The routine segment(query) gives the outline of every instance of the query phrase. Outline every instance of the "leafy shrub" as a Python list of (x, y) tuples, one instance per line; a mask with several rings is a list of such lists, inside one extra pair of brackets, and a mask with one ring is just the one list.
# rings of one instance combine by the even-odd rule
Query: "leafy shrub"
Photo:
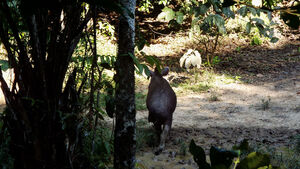
[(300, 135), (296, 135), (295, 137), (296, 143), (296, 150), (299, 155), (300, 155)]
[(191, 140), (189, 151), (191, 152), (195, 161), (201, 169), (228, 169), (233, 167), (235, 169), (275, 169), (280, 167), (275, 167), (270, 164), (271, 158), (270, 160), (270, 155), (258, 152), (252, 152), (246, 155), (246, 157), (240, 160), (241, 156), (241, 152), (245, 152), (249, 151), (249, 146), (247, 141), (245, 140), (238, 146), (233, 147), (236, 150), (231, 151), (223, 149), (215, 148), (217, 147), (212, 146), (210, 150), (210, 165), (206, 160), (206, 156), (204, 151), (201, 147), (196, 145), (194, 141), (195, 140)]
[(14, 159), (11, 157), (9, 149), (10, 139), (9, 132), (8, 134), (7, 128), (4, 127), (4, 123), (2, 114), (0, 112), (0, 168), (5, 169), (13, 169), (14, 167), (13, 168)]
[(139, 151), (143, 146), (147, 144), (148, 145), (152, 147), (156, 146), (156, 143), (158, 143), (158, 138), (155, 132), (151, 128), (146, 120), (138, 120), (136, 126), (137, 124), (136, 132), (137, 142), (136, 146)]
[(254, 36), (251, 41), (251, 45), (261, 45), (262, 43), (262, 41), (260, 37), (258, 36)]
[(201, 147), (196, 145), (193, 139), (191, 142), (189, 148), (190, 153), (193, 155), (194, 160), (201, 169), (226, 169), (230, 167), (232, 163), (232, 160), (236, 157), (238, 157), (238, 153), (237, 153), (233, 151), (229, 151), (222, 149), (217, 148), (213, 146), (211, 147), (210, 152), (210, 158), (211, 164), (209, 164), (206, 160), (206, 156), (204, 151)]
[(270, 105), (271, 99), (269, 96), (268, 99), (263, 99), (261, 100), (262, 104), (261, 106), (262, 110), (266, 110), (270, 108)]
[(215, 93), (211, 93), (211, 95), (210, 95), (208, 100), (212, 102), (221, 100), (219, 99), (217, 94)]
[(89, 126), (85, 126), (87, 127), (84, 127), (83, 148), (83, 154), (88, 160), (91, 167), (99, 169), (109, 168), (112, 164), (113, 145), (113, 141), (111, 137), (111, 130), (103, 126), (99, 127), (94, 130), (87, 130)]

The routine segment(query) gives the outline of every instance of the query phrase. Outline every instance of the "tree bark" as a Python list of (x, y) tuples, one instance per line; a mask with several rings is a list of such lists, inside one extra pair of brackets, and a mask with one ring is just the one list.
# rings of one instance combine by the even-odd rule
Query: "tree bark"
[(114, 145), (114, 169), (132, 169), (135, 167), (136, 135), (136, 124), (135, 93), (135, 89), (134, 64), (133, 60), (128, 53), (134, 54), (135, 22), (134, 18), (130, 17), (130, 13), (134, 16), (135, 12), (136, 0), (121, 0), (120, 2), (123, 7), (129, 11), (124, 10), (119, 20), (119, 25), (118, 54), (116, 62), (116, 73), (115, 77), (116, 85), (116, 121)]

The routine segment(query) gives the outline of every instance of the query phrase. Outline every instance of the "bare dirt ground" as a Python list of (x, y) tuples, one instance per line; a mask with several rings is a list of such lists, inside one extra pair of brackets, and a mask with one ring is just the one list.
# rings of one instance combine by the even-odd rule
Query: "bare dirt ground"
[[(204, 148), (207, 152), (212, 145), (229, 149), (244, 139), (248, 139), (250, 144), (261, 145), (266, 147), (279, 149), (282, 147), (287, 147), (291, 145), (291, 141), (294, 136), (300, 133), (300, 95), (296, 93), (300, 90), (300, 52), (294, 50), (300, 47), (299, 41), (294, 43), (286, 44), (281, 47), (267, 48), (254, 48), (249, 49), (245, 48), (243, 52), (239, 53), (224, 53), (224, 57), (230, 55), (234, 59), (229, 63), (221, 63), (222, 69), (234, 74), (238, 73), (243, 79), (242, 83), (219, 84), (217, 88), (211, 89), (207, 92), (201, 93), (187, 93), (178, 97), (178, 103), (173, 118), (173, 124), (168, 141), (166, 144), (166, 149), (160, 156), (155, 156), (150, 147), (144, 149), (138, 154), (137, 158), (140, 163), (148, 168), (152, 168), (167, 169), (176, 168), (180, 169), (197, 168), (190, 154), (186, 156), (180, 156), (180, 146), (177, 140), (182, 140), (187, 146), (192, 138), (196, 143)], [(148, 111), (142, 111), (137, 113), (137, 119), (147, 121)], [(209, 101), (212, 93), (218, 98), (218, 101)]]
[[(290, 36), (285, 39), (280, 41), (281, 45), (272, 46), (272, 44), (265, 46), (263, 45), (259, 47), (249, 46), (249, 42), (239, 43), (231, 43), (223, 44), (223, 47), (219, 49), (218, 53), (222, 60), (220, 64), (216, 66), (216, 70), (222, 73), (241, 76), (241, 83), (220, 84), (215, 88), (203, 93), (192, 93), (178, 94), (178, 103), (173, 118), (173, 125), (166, 145), (166, 149), (158, 156), (154, 156), (152, 147), (146, 145), (138, 152), (137, 157), (140, 168), (159, 169), (190, 169), (198, 168), (189, 153), (185, 156), (179, 155), (182, 149), (188, 151), (188, 145), (191, 139), (194, 139), (196, 143), (204, 148), (207, 154), (209, 149), (212, 145), (229, 149), (244, 139), (248, 139), (251, 144), (267, 146), (277, 148), (290, 146), (293, 136), (300, 134), (300, 95), (295, 94), (300, 90), (300, 66), (299, 37)], [(180, 56), (187, 50), (187, 46), (194, 48), (191, 44), (180, 43), (176, 46), (168, 46), (169, 41), (177, 41), (172, 38), (167, 37), (146, 49), (146, 53), (162, 58), (171, 69), (173, 76), (181, 75), (181, 72), (176, 72)], [(137, 121), (142, 120), (147, 121), (148, 111), (139, 111), (137, 114)], [(211, 94), (217, 95), (218, 101), (210, 101)], [(240, 52), (232, 51), (238, 46), (242, 47)], [(1, 93), (1, 103), (3, 108), (4, 100)], [(5, 74), (6, 79), (10, 79), (10, 73)], [(142, 90), (146, 90), (146, 84)], [(182, 40), (186, 37), (180, 37)]]
[[(251, 143), (267, 145), (273, 147), (277, 147), (288, 146), (293, 136), (300, 133), (300, 95), (296, 95), (296, 91), (300, 89), (300, 64), (296, 71), (291, 73), (285, 77), (279, 78), (273, 82), (267, 82), (259, 85), (245, 84), (230, 84), (221, 86), (216, 92), (219, 97), (220, 101), (209, 101), (210, 93), (205, 93), (198, 95), (193, 94), (179, 97), (177, 107), (173, 119), (173, 126), (165, 153), (156, 158), (152, 155), (154, 161), (157, 161), (156, 167), (170, 168), (195, 167), (189, 161), (191, 157), (185, 160), (180, 158), (173, 161), (169, 153), (174, 151), (178, 153), (180, 148), (175, 143), (178, 138), (188, 142), (193, 139), (200, 145), (207, 150), (213, 145), (218, 147), (229, 148), (235, 144), (237, 144), (243, 139), (248, 139)], [(264, 109), (262, 99), (266, 100), (270, 97), (269, 108)], [(147, 118), (147, 111), (138, 112), (138, 118)], [(168, 167), (168, 161), (158, 161), (158, 159), (163, 159), (163, 157), (173, 163), (172, 167)], [(145, 155), (149, 157), (150, 153)]]

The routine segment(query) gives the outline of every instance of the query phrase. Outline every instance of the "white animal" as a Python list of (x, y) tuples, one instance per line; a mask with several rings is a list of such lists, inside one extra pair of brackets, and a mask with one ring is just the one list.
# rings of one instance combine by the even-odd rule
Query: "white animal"
[(202, 59), (200, 54), (197, 50), (189, 49), (180, 59), (180, 66), (186, 68), (189, 72), (189, 69), (193, 67), (197, 67), (198, 69), (200, 68), (202, 63)]

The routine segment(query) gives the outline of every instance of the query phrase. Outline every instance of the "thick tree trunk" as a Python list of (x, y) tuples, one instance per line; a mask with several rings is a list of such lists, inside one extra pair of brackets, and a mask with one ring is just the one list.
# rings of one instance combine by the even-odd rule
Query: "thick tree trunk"
[[(120, 16), (119, 27), (118, 55), (116, 65), (116, 78), (115, 76), (116, 84), (116, 125), (115, 129), (114, 152), (114, 169), (133, 169), (135, 166), (136, 136), (136, 123), (135, 116), (136, 118), (135, 101), (135, 88), (134, 65), (133, 60), (128, 53), (134, 54), (135, 19), (130, 17), (128, 11), (124, 10), (123, 15)], [(136, 2), (135, 0), (121, 0), (121, 4), (126, 8), (134, 15)]]

